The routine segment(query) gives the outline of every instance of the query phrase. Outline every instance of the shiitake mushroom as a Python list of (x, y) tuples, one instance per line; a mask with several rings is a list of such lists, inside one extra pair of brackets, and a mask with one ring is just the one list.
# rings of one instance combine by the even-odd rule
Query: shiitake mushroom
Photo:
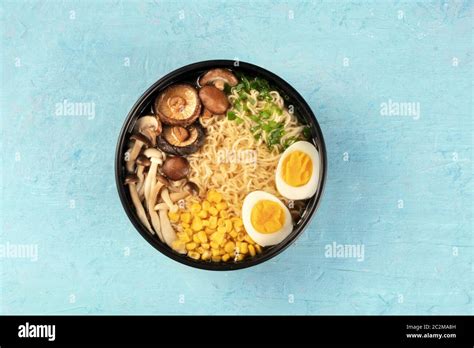
[(232, 87), (238, 85), (238, 80), (234, 74), (230, 71), (226, 69), (219, 68), (215, 68), (208, 71), (200, 77), (199, 82), (200, 85), (203, 86), (211, 84), (219, 89), (224, 90), (225, 83), (226, 84)]
[(207, 85), (202, 87), (199, 91), (199, 97), (207, 110), (214, 114), (224, 114), (230, 106), (229, 102), (226, 96), (223, 91), (212, 85)]
[(175, 156), (173, 157), (168, 157), (163, 164), (161, 170), (164, 175), (168, 178), (174, 181), (183, 179), (189, 174), (190, 168), (189, 162), (186, 158), (179, 156)]
[(196, 89), (192, 86), (188, 84), (176, 84), (168, 87), (158, 95), (153, 106), (155, 112), (163, 123), (169, 125), (176, 125), (184, 127), (193, 123), (199, 116), (201, 109), (201, 102)]
[(170, 126), (164, 127), (163, 131), (157, 138), (157, 146), (163, 151), (169, 154), (180, 156), (186, 156), (198, 151), (203, 144), (205, 139), (205, 132), (203, 128), (200, 124), (196, 123), (185, 128), (178, 126), (168, 127)]

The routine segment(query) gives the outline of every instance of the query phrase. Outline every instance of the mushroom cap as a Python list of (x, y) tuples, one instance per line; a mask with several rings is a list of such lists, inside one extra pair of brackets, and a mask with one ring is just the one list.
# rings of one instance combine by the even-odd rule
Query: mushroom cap
[(161, 121), (166, 124), (175, 125), (186, 126), (194, 122), (200, 113), (201, 105), (196, 89), (192, 86), (188, 84), (176, 84), (170, 86), (160, 93), (156, 99), (154, 105), (154, 109)]
[(203, 108), (203, 111), (201, 117), (203, 119), (208, 119), (212, 117), (213, 115), (213, 113), (206, 108)]
[(140, 132), (147, 128), (153, 128), (151, 129), (157, 130), (161, 127), (161, 123), (157, 117), (152, 115), (146, 115), (146, 116), (139, 117), (134, 126), (134, 132)]
[(176, 131), (174, 133), (172, 127), (165, 127), (161, 135), (157, 139), (157, 146), (163, 151), (170, 154), (174, 155), (185, 156), (197, 152), (204, 143), (205, 139), (205, 133), (203, 128), (200, 124), (196, 123), (186, 128), (188, 134), (187, 138), (183, 141), (180, 140), (179, 136), (177, 136)]
[(184, 179), (189, 173), (190, 169), (190, 165), (187, 159), (183, 157), (179, 156), (169, 157), (163, 164), (161, 170), (164, 175), (170, 179), (174, 181)]
[(130, 138), (131, 140), (135, 140), (135, 142), (139, 142), (143, 143), (148, 146), (151, 146), (151, 142), (150, 141), (147, 137), (142, 134), (138, 133), (131, 135)]
[(210, 85), (206, 85), (199, 90), (199, 96), (206, 109), (208, 109), (211, 113), (216, 114), (224, 114), (230, 106), (229, 102), (224, 92), (214, 86)]
[(162, 152), (155, 148), (147, 148), (142, 154), (148, 158), (157, 158), (162, 159), (163, 157)]
[(137, 175), (135, 174), (130, 174), (126, 176), (125, 181), (125, 185), (131, 184), (135, 184), (139, 182), (139, 179)]
[(151, 165), (151, 161), (144, 155), (141, 155), (137, 157), (136, 161), (137, 165), (141, 165), (142, 166), (147, 167)]
[(194, 182), (190, 181), (189, 181), (183, 186), (183, 190), (191, 194), (192, 195), (198, 195), (199, 193), (199, 187)]
[(165, 185), (165, 186), (169, 186), (170, 184), (169, 180), (165, 177), (162, 175), (158, 174), (157, 177), (157, 181), (158, 181)]
[(219, 89), (223, 90), (224, 84), (228, 84), (230, 86), (235, 86), (238, 84), (238, 80), (234, 74), (230, 71), (226, 69), (216, 68), (217, 69), (212, 69), (208, 71), (200, 77), (199, 82), (199, 86), (204, 86), (208, 84), (213, 84)]
[(162, 129), (161, 121), (155, 116), (151, 115), (147, 115), (139, 118), (136, 122), (134, 128), (134, 133), (140, 133), (146, 136), (150, 141), (154, 145), (157, 136), (161, 133)]
[(175, 142), (179, 143), (184, 142), (188, 139), (190, 135), (189, 131), (185, 128), (180, 126), (175, 126), (170, 128), (168, 136), (174, 139)]

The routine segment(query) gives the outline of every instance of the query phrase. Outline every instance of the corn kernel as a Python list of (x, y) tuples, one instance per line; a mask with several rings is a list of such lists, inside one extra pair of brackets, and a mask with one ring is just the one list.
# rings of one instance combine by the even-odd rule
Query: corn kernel
[(201, 242), (197, 234), (194, 234), (192, 238), (193, 240), (193, 242), (197, 243), (195, 244), (200, 244)]
[(246, 234), (242, 232), (239, 232), (237, 238), (237, 240), (242, 241), (245, 239)]
[(195, 216), (192, 223), (191, 228), (196, 232), (201, 230), (203, 226), (202, 225), (202, 221), (200, 217), (196, 216)]
[(218, 232), (213, 232), (215, 233), (211, 234), (210, 239), (215, 242), (219, 244), (223, 238), (224, 237), (222, 233)]
[(200, 258), (200, 254), (197, 252), (193, 251), (189, 251), (187, 255), (192, 258), (196, 260), (199, 260)]
[(183, 242), (186, 243), (190, 242), (191, 240), (190, 236), (185, 232), (178, 232), (177, 235), (178, 239)]
[(202, 223), (203, 227), (208, 227), (209, 225), (209, 221), (207, 220), (202, 220)]
[(214, 196), (214, 201), (215, 203), (219, 203), (222, 199), (222, 195), (218, 192), (216, 192)]
[(206, 233), (203, 231), (201, 231), (197, 233), (198, 239), (199, 239), (201, 243), (207, 243), (208, 241), (208, 239)]
[(231, 232), (233, 225), (232, 227), (232, 222), (229, 220), (225, 220), (225, 226), (226, 232)]
[(219, 211), (219, 216), (222, 218), (227, 218), (228, 216), (228, 215), (227, 211), (223, 210), (220, 210), (222, 211)]
[(208, 243), (204, 243), (200, 245), (202, 246), (200, 247), (202, 247), (206, 250), (209, 250), (210, 248), (210, 244)]
[(247, 234), (246, 236), (245, 234), (244, 240), (248, 242), (250, 244), (255, 244), (255, 243), (251, 237)]
[(234, 259), (236, 261), (242, 261), (245, 257), (245, 255), (243, 254), (237, 254)]
[(241, 227), (243, 226), (243, 222), (242, 222), (241, 218), (236, 218), (238, 217), (232, 219), (234, 224), (234, 228)]
[(224, 248), (226, 252), (230, 254), (234, 252), (235, 244), (234, 242), (230, 241), (225, 244), (225, 248)]
[(212, 256), (211, 260), (214, 262), (219, 262), (221, 261), (221, 257), (220, 255), (218, 256)]
[(186, 223), (182, 222), (181, 225), (181, 227), (186, 228), (190, 228), (191, 225), (188, 223)]
[(219, 211), (224, 210), (227, 208), (227, 203), (225, 202), (221, 202), (216, 204), (216, 209), (221, 210)]
[(202, 204), (202, 209), (205, 210), (209, 210), (210, 206), (211, 208), (211, 203), (209, 201), (205, 200), (204, 200)]
[(193, 231), (189, 228), (185, 228), (184, 227), (183, 232), (187, 233), (190, 238), (193, 234)]
[(262, 253), (262, 247), (260, 245), (256, 244), (255, 243), (255, 248), (258, 254), (259, 252), (259, 254)]
[(241, 242), (239, 250), (239, 252), (243, 254), (247, 254), (249, 250), (248, 249), (248, 244), (245, 242)]
[(215, 230), (211, 228), (207, 227), (206, 227), (204, 231), (207, 233), (205, 234), (211, 234), (215, 232)]
[(203, 247), (199, 246), (200, 247), (196, 248), (196, 251), (201, 254), (202, 254), (206, 251)]
[(219, 252), (221, 256), (225, 254), (226, 254), (226, 253), (225, 249), (219, 249)]
[(208, 217), (208, 212), (206, 210), (202, 210), (197, 214), (200, 218), (204, 219)]
[(222, 258), (222, 261), (226, 262), (230, 259), (230, 255), (228, 254), (223, 254), (221, 260)]
[(239, 234), (235, 231), (231, 231), (233, 232), (230, 232), (230, 236), (234, 239), (236, 239), (238, 235)]
[(186, 212), (181, 214), (180, 218), (183, 223), (189, 224), (191, 221), (191, 214), (188, 212)]
[(214, 230), (217, 226), (217, 217), (215, 216), (211, 216), (209, 219), (209, 226), (210, 228), (214, 228)]
[(207, 193), (207, 199), (209, 202), (213, 202), (218, 203), (222, 200), (222, 196), (219, 192), (212, 190)]
[(210, 244), (211, 248), (216, 249), (220, 248), (219, 247), (219, 244), (217, 242), (213, 241), (212, 241), (208, 244)]
[(226, 230), (225, 226), (219, 226), (217, 229), (218, 232), (221, 233), (225, 233), (226, 231)]
[(180, 214), (178, 213), (169, 212), (168, 215), (168, 216), (170, 220), (170, 221), (175, 223), (179, 221), (180, 217)]
[(211, 254), (210, 252), (206, 250), (203, 254), (202, 252), (202, 260), (209, 260), (211, 258)]
[(185, 247), (185, 243), (183, 241), (179, 240), (176, 240), (172, 242), (172, 249), (176, 251), (181, 253), (185, 253), (186, 249)]
[(188, 250), (192, 250), (196, 249), (197, 245), (195, 242), (191, 242), (186, 244), (186, 249)]
[(217, 226), (225, 226), (225, 218), (219, 217), (217, 220)]
[(252, 257), (256, 255), (255, 247), (251, 244), (247, 246), (249, 247), (248, 248), (249, 252)]
[(218, 211), (215, 207), (210, 207), (208, 211), (209, 211), (209, 214), (213, 216), (217, 216), (219, 212)]
[(199, 212), (200, 210), (201, 212), (201, 205), (198, 203), (193, 203), (190, 210), (191, 212), (191, 213), (195, 214)]
[(211, 250), (212, 256), (220, 256), (220, 250), (218, 249), (213, 249)]
[(242, 226), (238, 226), (236, 227), (234, 226), (235, 231), (239, 232), (243, 232), (244, 231), (244, 227)]

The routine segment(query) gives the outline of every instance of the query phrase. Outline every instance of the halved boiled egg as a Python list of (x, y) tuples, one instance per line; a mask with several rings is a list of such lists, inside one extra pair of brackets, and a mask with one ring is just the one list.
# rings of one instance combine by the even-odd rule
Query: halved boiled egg
[(284, 240), (291, 232), (293, 228), (292, 218), (288, 209), (278, 198), (271, 194), (263, 191), (255, 191), (248, 194), (244, 200), (242, 210), (242, 218), (245, 229), (252, 239), (261, 246), (268, 246), (277, 244)]
[(320, 160), (319, 153), (313, 144), (305, 141), (298, 141), (287, 148), (280, 157), (276, 172), (276, 176), (275, 181), (278, 192), (284, 197), (293, 200), (307, 199), (314, 195), (317, 189), (319, 181)]

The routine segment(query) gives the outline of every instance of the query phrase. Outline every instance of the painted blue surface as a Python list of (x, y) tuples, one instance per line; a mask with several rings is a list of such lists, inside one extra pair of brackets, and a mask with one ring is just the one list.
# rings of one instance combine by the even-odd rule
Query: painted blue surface
[[(473, 313), (473, 215), (472, 148), (473, 2), (323, 2), (229, 2), (41, 1), (1, 1), (1, 62), (2, 158), (1, 245), (34, 244), (38, 249), (38, 260), (1, 257), (1, 313), (90, 314), (118, 313), (131, 314), (409, 314)], [(303, 95), (318, 116), (328, 148), (329, 164), (327, 187), (320, 209), (311, 225), (298, 242), (281, 255), (257, 267), (236, 272), (216, 273), (188, 268), (160, 255), (135, 231), (120, 205), (114, 182), (114, 152), (119, 130), (129, 109), (146, 88), (163, 75), (190, 62), (217, 58), (238, 59), (264, 67), (283, 77)], [(325, 257), (326, 244), (364, 244), (364, 260)], [(57, 116), (56, 107), (64, 101), (95, 104), (95, 116)], [(419, 102), (420, 116), (383, 116), (382, 103)]]

